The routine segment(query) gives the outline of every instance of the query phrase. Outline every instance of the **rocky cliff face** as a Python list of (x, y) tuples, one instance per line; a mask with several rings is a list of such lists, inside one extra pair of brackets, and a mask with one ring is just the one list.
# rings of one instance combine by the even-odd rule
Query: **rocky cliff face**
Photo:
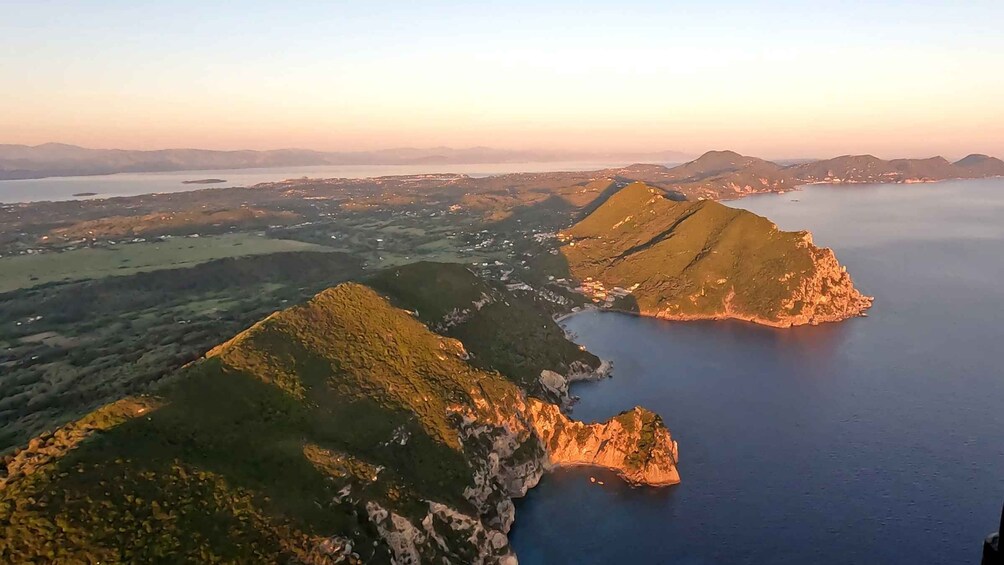
[(515, 519), (515, 510), (512, 499), (524, 496), (551, 469), (569, 466), (593, 466), (612, 470), (631, 484), (643, 486), (665, 486), (679, 483), (677, 444), (659, 416), (642, 408), (634, 408), (603, 423), (587, 424), (569, 419), (556, 405), (521, 395), (502, 405), (473, 390), (474, 406), (451, 406), (460, 440), (474, 471), (473, 484), (464, 491), (464, 496), (477, 512), (467, 513), (430, 500), (428, 513), (417, 521), (395, 513), (374, 502), (367, 503), (366, 514), (390, 548), (398, 563), (421, 563), (433, 555), (470, 563), (517, 563), (509, 547), (507, 535)]
[(564, 407), (568, 407), (578, 398), (570, 395), (569, 387), (573, 382), (591, 381), (609, 377), (612, 370), (612, 364), (608, 361), (601, 361), (599, 366), (595, 368), (587, 364), (577, 361), (570, 364), (565, 375), (548, 369), (542, 370), (539, 377), (540, 386), (550, 394), (549, 398), (553, 399)]
[[(858, 291), (845, 267), (841, 266), (832, 250), (828, 248), (818, 248), (813, 245), (810, 233), (805, 232), (803, 243), (803, 247), (811, 252), (813, 268), (810, 274), (799, 279), (799, 284), (793, 288), (790, 296), (782, 302), (782, 306), (774, 322), (778, 326), (790, 326), (840, 321), (851, 317), (858, 316), (872, 306), (873, 298), (864, 295)], [(758, 323), (770, 323), (770, 320), (763, 320)]]
[(639, 406), (601, 423), (587, 424), (569, 419), (553, 405), (530, 399), (529, 411), (533, 428), (544, 444), (548, 461), (551, 466), (592, 466), (605, 468), (614, 471), (625, 480), (633, 484), (653, 486), (671, 485), (681, 482), (677, 467), (678, 447), (659, 416)]

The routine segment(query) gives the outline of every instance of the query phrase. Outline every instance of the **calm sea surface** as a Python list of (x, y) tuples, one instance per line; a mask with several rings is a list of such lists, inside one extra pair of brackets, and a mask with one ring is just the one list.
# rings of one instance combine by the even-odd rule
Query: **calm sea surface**
[[(435, 164), (399, 165), (321, 166), (187, 171), (152, 173), (126, 173), (107, 175), (0, 181), (0, 201), (5, 203), (68, 200), (176, 192), (238, 186), (249, 186), (264, 182), (275, 182), (293, 178), (363, 178), (379, 176), (442, 173), (458, 173), (477, 177), (520, 172), (582, 171), (624, 166), (629, 163), (576, 162), (517, 163), (499, 163), (452, 165)], [(183, 181), (209, 178), (224, 179), (227, 183), (186, 185)], [(73, 195), (82, 193), (96, 193), (95, 196), (79, 197)]]
[[(660, 413), (680, 444), (682, 484), (664, 489), (632, 489), (607, 474), (585, 469), (554, 472), (517, 505), (517, 518), (511, 538), (522, 563), (833, 564), (979, 564), (983, 536), (997, 527), (1004, 495), (1004, 179), (914, 185), (813, 186), (789, 194), (758, 196), (730, 203), (773, 219), (782, 229), (811, 229), (817, 244), (833, 247), (862, 290), (877, 298), (869, 317), (817, 327), (777, 330), (730, 322), (672, 323), (611, 313), (587, 313), (568, 319), (567, 325), (589, 349), (615, 363), (614, 379), (577, 385), (575, 392), (583, 397), (573, 414), (583, 420), (604, 419), (639, 403)], [(606, 482), (603, 487), (589, 482), (590, 475)]]

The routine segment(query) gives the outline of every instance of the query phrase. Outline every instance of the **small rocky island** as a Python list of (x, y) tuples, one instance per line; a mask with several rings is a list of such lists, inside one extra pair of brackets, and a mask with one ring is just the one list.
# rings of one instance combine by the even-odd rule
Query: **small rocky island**
[(189, 185), (193, 185), (216, 184), (225, 183), (228, 181), (224, 179), (212, 178), (202, 179), (188, 180), (182, 181), (182, 184)]

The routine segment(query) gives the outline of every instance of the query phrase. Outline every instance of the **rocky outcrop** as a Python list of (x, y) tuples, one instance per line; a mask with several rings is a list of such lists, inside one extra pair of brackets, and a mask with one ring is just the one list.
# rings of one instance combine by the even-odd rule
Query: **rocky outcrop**
[(380, 504), (371, 501), (366, 503), (366, 515), (389, 547), (397, 565), (417, 565), (430, 562), (486, 564), (516, 565), (517, 561), (508, 544), (505, 533), (485, 527), (480, 519), (460, 512), (440, 503), (430, 502), (427, 513), (417, 524), (405, 517), (383, 508)]
[(489, 399), (474, 392), (475, 410), (455, 407), (454, 416), (461, 442), (474, 470), (473, 484), (465, 490), (464, 496), (478, 512), (469, 515), (435, 501), (427, 501), (430, 511), (420, 520), (409, 519), (371, 501), (366, 502), (366, 515), (391, 550), (397, 563), (422, 563), (438, 558), (467, 563), (517, 563), (508, 544), (507, 535), (516, 516), (512, 498), (522, 497), (539, 482), (544, 473), (557, 467), (592, 466), (611, 470), (633, 485), (662, 486), (679, 483), (677, 444), (658, 416), (642, 407), (627, 411), (603, 423), (588, 424), (569, 419), (556, 405), (521, 395), (506, 406), (493, 405)]
[[(796, 325), (815, 324), (839, 321), (861, 315), (872, 306), (873, 298), (863, 295), (855, 286), (845, 267), (841, 266), (832, 250), (828, 248), (819, 248), (814, 246), (809, 232), (805, 232), (805, 247), (811, 250), (813, 261), (813, 270), (809, 275), (801, 278), (799, 283), (788, 298), (782, 301), (782, 307), (774, 325), (788, 327)], [(770, 323), (766, 319), (758, 323)]]
[(677, 484), (681, 480), (677, 469), (678, 447), (659, 416), (638, 406), (603, 423), (588, 424), (571, 420), (553, 405), (530, 399), (529, 412), (534, 432), (542, 439), (550, 466), (592, 466), (605, 468), (615, 472), (625, 480), (635, 485), (659, 486)]
[(594, 368), (587, 364), (578, 361), (571, 364), (567, 373), (564, 377), (568, 384), (575, 382), (597, 380), (609, 377), (612, 370), (612, 362), (605, 360), (601, 360), (599, 366)]
[(539, 378), (541, 386), (548, 391), (565, 402), (568, 397), (568, 382), (565, 376), (553, 371), (545, 369), (541, 373)]

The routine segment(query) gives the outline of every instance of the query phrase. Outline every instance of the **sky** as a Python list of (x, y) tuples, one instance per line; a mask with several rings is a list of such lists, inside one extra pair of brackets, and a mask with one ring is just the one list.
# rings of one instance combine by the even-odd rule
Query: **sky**
[(973, 151), (1004, 156), (1004, 1), (694, 1), (382, 1), (273, 2), (261, 0), (188, 2), (0, 0), (0, 143), (64, 142), (92, 147), (142, 149), (189, 147), (216, 149), (264, 149), (290, 147), (335, 150), (444, 146), (630, 152), (725, 149), (771, 158), (826, 157), (848, 153), (872, 153), (882, 157), (962, 156)]

